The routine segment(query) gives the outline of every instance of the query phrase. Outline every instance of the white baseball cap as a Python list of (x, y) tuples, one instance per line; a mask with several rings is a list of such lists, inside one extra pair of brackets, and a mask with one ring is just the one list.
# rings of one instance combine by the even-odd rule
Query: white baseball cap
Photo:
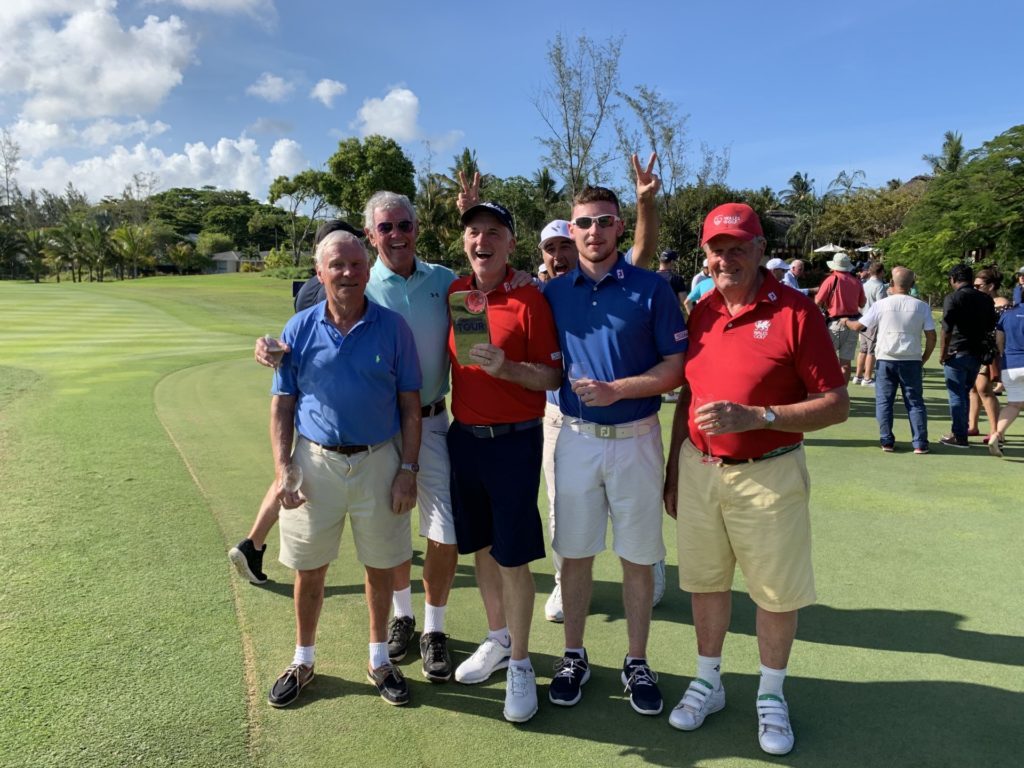
[(788, 269), (788, 265), (783, 259), (779, 258), (772, 258), (767, 262), (766, 267), (770, 271), (778, 269), (784, 270)]
[(548, 223), (541, 232), (539, 245), (542, 247), (547, 240), (558, 237), (567, 239), (571, 239), (569, 231), (569, 222), (564, 220), (558, 220), (557, 219)]

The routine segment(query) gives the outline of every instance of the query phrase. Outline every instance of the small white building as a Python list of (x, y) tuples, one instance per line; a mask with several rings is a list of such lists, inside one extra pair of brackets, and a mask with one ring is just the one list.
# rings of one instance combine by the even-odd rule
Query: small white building
[(217, 253), (212, 255), (211, 259), (213, 263), (209, 273), (217, 274), (239, 272), (242, 259), (242, 255), (235, 250)]

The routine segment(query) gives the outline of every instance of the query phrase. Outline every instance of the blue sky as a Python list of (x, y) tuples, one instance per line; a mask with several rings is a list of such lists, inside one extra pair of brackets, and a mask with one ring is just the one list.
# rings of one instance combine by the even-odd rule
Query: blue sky
[(730, 185), (782, 189), (794, 171), (808, 172), (821, 192), (840, 170), (863, 170), (872, 186), (926, 171), (920, 155), (939, 151), (944, 130), (961, 131), (971, 148), (1022, 121), (1024, 85), (1017, 53), (1024, 15), (1024, 3), (985, 1), (962, 3), (915, 0), (756, 3), (752, 2), (563, 3), (523, 2), (509, 4), (393, 2), (387, 4), (257, 0), (2, 0), (0, 15), (0, 122), (23, 149), (18, 181), (23, 188), (62, 189), (69, 180), (94, 198), (119, 193), (135, 172), (155, 173), (159, 187), (211, 185), (246, 189), (261, 199), (272, 177), (322, 165), (341, 138), (379, 131), (398, 140), (423, 171), (432, 152), (434, 169), (445, 169), (464, 145), (476, 150), (483, 169), (501, 176), (530, 175), (541, 166), (543, 124), (531, 100), (547, 79), (546, 45), (558, 33), (599, 39), (622, 34), (621, 85), (652, 85), (688, 115), (689, 143), (731, 150)]

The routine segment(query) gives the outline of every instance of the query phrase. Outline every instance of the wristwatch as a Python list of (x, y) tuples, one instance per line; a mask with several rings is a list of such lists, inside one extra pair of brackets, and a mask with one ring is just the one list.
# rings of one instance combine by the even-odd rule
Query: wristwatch
[(762, 419), (764, 422), (766, 428), (772, 427), (776, 421), (777, 415), (770, 407), (764, 407), (762, 415)]
[(400, 470), (407, 470), (415, 474), (419, 473), (420, 468), (419, 463), (404, 463), (400, 465)]

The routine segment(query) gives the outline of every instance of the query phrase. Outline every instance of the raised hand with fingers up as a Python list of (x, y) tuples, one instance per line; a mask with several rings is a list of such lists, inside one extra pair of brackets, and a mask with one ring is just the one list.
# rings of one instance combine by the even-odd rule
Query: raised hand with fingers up
[(660, 189), (661, 184), (659, 176), (652, 172), (653, 167), (657, 160), (657, 156), (656, 152), (652, 152), (646, 168), (642, 166), (636, 152), (632, 156), (632, 162), (636, 177), (636, 193), (638, 201), (643, 200), (652, 199)]
[(479, 172), (475, 172), (471, 183), (467, 182), (465, 172), (460, 170), (459, 173), (460, 191), (457, 197), (457, 207), (460, 213), (464, 213), (467, 210), (480, 202), (479, 194), (480, 180), (480, 176)]

